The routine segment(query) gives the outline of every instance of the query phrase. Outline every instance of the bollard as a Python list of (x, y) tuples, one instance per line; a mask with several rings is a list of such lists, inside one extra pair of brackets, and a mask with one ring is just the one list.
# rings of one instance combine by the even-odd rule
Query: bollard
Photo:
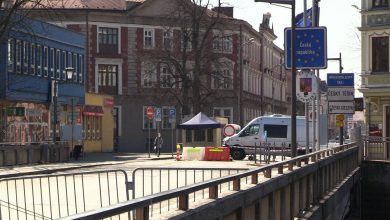
[(177, 148), (176, 156), (176, 160), (179, 161), (180, 161), (180, 144), (177, 144), (176, 148)]

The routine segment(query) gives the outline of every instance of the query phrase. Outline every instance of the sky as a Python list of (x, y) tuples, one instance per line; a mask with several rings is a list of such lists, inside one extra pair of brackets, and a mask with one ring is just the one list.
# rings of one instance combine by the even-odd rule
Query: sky
[[(360, 87), (361, 57), (360, 47), (361, 47), (359, 27), (361, 23), (361, 16), (359, 10), (354, 6), (360, 7), (360, 0), (321, 0), (319, 4), (320, 8), (320, 20), (319, 25), (327, 27), (327, 50), (328, 58), (338, 58), (341, 52), (343, 71), (345, 73), (355, 73), (355, 89)], [(264, 13), (270, 12), (272, 16), (270, 21), (274, 28), (274, 32), (278, 37), (275, 41), (276, 46), (283, 48), (284, 40), (284, 29), (291, 26), (291, 11), (292, 10), (267, 3), (254, 2), (256, 0), (220, 0), (224, 6), (234, 6), (234, 17), (240, 19), (247, 21), (254, 29), (258, 30), (260, 24)], [(327, 73), (339, 73), (339, 61), (328, 61), (328, 68), (320, 71), (320, 76), (321, 80), (326, 80)], [(303, 12), (304, 0), (296, 0), (296, 14)], [(307, 8), (311, 8), (312, 0), (307, 0)], [(362, 94), (356, 90), (355, 97), (362, 97)], [(210, 0), (211, 4), (217, 5), (218, 0)]]

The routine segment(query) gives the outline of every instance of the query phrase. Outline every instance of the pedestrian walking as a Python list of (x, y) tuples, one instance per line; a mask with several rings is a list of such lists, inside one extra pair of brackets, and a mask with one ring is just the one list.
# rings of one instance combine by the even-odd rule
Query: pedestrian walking
[(160, 156), (161, 148), (163, 143), (163, 139), (160, 132), (159, 132), (157, 136), (154, 141), (154, 149), (155, 153), (158, 157)]

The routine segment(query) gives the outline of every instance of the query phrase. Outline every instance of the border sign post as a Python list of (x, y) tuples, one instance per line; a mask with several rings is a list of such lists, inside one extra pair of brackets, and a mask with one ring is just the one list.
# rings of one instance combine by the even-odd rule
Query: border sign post
[(148, 106), (146, 110), (146, 114), (148, 119), (149, 119), (148, 128), (148, 144), (149, 142), (148, 151), (148, 156), (150, 159), (150, 152), (151, 154), (150, 149), (151, 148), (150, 133), (151, 121), (154, 117), (154, 110), (152, 106)]
[(173, 157), (174, 150), (174, 144), (173, 140), (174, 134), (173, 136), (174, 125), (176, 121), (176, 109), (174, 108), (170, 108), (169, 111), (169, 121), (171, 124), (171, 134), (172, 150), (172, 159), (174, 156)]
[(343, 144), (344, 122), (345, 121), (340, 119), (343, 118), (344, 120), (344, 114), (354, 114), (355, 110), (354, 97), (354, 73), (327, 73), (328, 97), (328, 114), (336, 114), (336, 125), (340, 128), (340, 132), (339, 136), (340, 144), (341, 146)]

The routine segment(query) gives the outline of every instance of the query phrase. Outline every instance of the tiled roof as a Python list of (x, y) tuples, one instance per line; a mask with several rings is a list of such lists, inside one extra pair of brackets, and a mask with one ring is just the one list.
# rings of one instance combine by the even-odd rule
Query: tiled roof
[[(37, 8), (53, 8), (60, 9), (58, 8), (71, 9), (92, 9), (113, 10), (126, 10), (130, 4), (132, 6), (137, 4), (142, 3), (147, 0), (42, 0), (40, 4), (42, 5)], [(27, 8), (32, 5), (27, 4), (26, 6)]]

